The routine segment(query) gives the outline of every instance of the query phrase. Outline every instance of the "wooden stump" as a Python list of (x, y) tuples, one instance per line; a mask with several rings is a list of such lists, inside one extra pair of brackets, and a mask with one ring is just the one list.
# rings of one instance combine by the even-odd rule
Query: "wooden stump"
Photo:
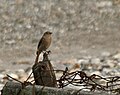
[(56, 77), (54, 71), (54, 70), (51, 64), (49, 59), (48, 58), (48, 54), (46, 53), (44, 53), (43, 58), (43, 60), (38, 62), (39, 63), (35, 63), (32, 68), (35, 81), (35, 84), (38, 85), (52, 87), (57, 87)]

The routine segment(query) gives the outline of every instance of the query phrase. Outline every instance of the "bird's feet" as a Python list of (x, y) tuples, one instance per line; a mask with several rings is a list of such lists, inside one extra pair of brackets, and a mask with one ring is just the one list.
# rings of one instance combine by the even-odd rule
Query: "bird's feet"
[(49, 51), (45, 51), (43, 55), (43, 61), (47, 61), (46, 60), (48, 61), (49, 60), (48, 55), (51, 53), (50, 49)]
[(51, 51), (49, 50), (47, 51), (43, 51), (43, 54), (50, 55)]
[(51, 51), (49, 50), (45, 52), (49, 55), (50, 53), (51, 55)]

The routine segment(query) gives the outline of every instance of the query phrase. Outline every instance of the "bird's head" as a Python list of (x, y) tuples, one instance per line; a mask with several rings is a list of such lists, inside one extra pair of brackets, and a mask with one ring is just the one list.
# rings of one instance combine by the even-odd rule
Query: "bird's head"
[(48, 31), (43, 34), (45, 35), (51, 35), (53, 33)]

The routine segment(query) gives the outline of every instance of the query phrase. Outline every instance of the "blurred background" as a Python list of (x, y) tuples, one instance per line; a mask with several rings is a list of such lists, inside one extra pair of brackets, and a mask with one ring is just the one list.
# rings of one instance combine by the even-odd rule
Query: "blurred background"
[[(52, 44), (48, 50), (51, 50), (50, 59), (55, 69), (64, 69), (67, 65), (71, 70), (76, 69), (90, 71), (101, 75), (100, 71), (104, 72), (104, 67), (106, 67), (109, 73), (112, 67), (118, 68), (120, 56), (119, 52), (120, 42), (120, 0), (0, 0), (0, 78), (4, 77), (6, 73), (11, 75), (18, 79), (23, 78), (22, 75), (27, 76), (35, 60), (35, 54), (38, 43), (41, 37), (47, 30), (52, 32), (52, 38), (53, 36)], [(106, 73), (102, 73), (102, 75), (106, 75)], [(4, 83), (3, 79), (0, 83)], [(112, 59), (116, 59), (117, 57), (117, 61)], [(107, 67), (106, 65), (107, 62)]]

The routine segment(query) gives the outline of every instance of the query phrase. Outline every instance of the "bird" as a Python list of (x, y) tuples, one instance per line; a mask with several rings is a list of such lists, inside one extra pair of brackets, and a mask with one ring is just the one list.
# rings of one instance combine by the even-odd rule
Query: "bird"
[(49, 47), (51, 43), (52, 38), (51, 34), (53, 33), (49, 31), (48, 31), (44, 33), (38, 44), (37, 49), (36, 55), (37, 53), (37, 55), (35, 63), (38, 62), (39, 54), (40, 56), (41, 52), (46, 51)]

